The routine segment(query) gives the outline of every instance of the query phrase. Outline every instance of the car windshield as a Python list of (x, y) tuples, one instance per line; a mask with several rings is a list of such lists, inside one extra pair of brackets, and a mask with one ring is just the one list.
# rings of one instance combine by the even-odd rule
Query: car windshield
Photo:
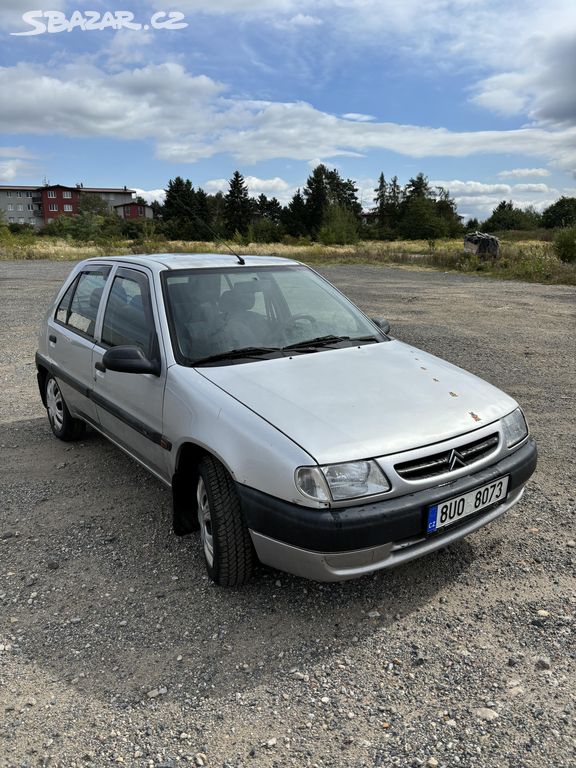
[(188, 365), (220, 365), (249, 362), (296, 354), (307, 354), (321, 350), (382, 341), (386, 338), (357, 308), (325, 280), (304, 266), (270, 267), (239, 267), (228, 269), (176, 270), (163, 273), (164, 293), (171, 329), (172, 340), (177, 360)]

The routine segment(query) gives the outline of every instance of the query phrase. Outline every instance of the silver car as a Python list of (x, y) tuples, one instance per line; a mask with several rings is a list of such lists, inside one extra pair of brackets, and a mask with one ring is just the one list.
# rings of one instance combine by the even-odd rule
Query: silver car
[(519, 501), (536, 464), (537, 452), (519, 405), (502, 391), (457, 367), (391, 337), (387, 321), (369, 319), (325, 279), (295, 260), (251, 256), (160, 254), (88, 260), (77, 265), (59, 291), (43, 322), (36, 359), (40, 392), (54, 435), (63, 440), (78, 439), (88, 424), (138, 461), (173, 491), (173, 530), (180, 536), (198, 529), (209, 575), (218, 585), (244, 584), (258, 561), (294, 574), (321, 581), (345, 580), (402, 563), (441, 548), (494, 520)]

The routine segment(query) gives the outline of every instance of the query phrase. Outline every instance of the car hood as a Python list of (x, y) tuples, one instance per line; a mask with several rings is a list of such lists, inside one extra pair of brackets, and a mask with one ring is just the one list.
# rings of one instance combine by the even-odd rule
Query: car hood
[(396, 340), (386, 342), (249, 363), (196, 369), (202, 375), (288, 436), (321, 464), (388, 455), (442, 441), (487, 425), (512, 411), (517, 405), (513, 399), (481, 379), (447, 362)]

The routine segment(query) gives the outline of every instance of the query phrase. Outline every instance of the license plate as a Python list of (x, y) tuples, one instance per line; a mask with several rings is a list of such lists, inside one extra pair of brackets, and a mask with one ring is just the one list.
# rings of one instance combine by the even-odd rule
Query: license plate
[(427, 533), (431, 533), (439, 529), (455, 523), (460, 520), (485, 508), (491, 506), (505, 498), (510, 476), (506, 476), (467, 493), (444, 501), (428, 508)]

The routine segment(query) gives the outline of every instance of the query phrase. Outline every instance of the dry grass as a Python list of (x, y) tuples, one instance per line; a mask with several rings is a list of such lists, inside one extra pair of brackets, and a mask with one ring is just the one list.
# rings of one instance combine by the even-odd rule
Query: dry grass
[[(462, 239), (457, 239), (436, 241), (432, 246), (422, 241), (397, 241), (391, 242), (365, 241), (356, 245), (342, 246), (326, 246), (319, 244), (254, 243), (246, 245), (229, 244), (239, 254), (272, 255), (295, 259), (313, 265), (348, 264), (393, 265), (417, 268), (430, 268), (465, 272), (508, 279), (519, 279), (534, 282), (565, 284), (576, 284), (576, 265), (564, 264), (555, 256), (551, 244), (541, 240), (503, 241), (499, 260), (485, 261), (463, 252)], [(41, 259), (71, 261), (117, 254), (170, 252), (175, 253), (226, 253), (230, 251), (225, 243), (172, 241), (115, 241), (79, 244), (62, 239), (17, 235), (4, 237), (0, 242), (0, 259), (34, 260)]]

